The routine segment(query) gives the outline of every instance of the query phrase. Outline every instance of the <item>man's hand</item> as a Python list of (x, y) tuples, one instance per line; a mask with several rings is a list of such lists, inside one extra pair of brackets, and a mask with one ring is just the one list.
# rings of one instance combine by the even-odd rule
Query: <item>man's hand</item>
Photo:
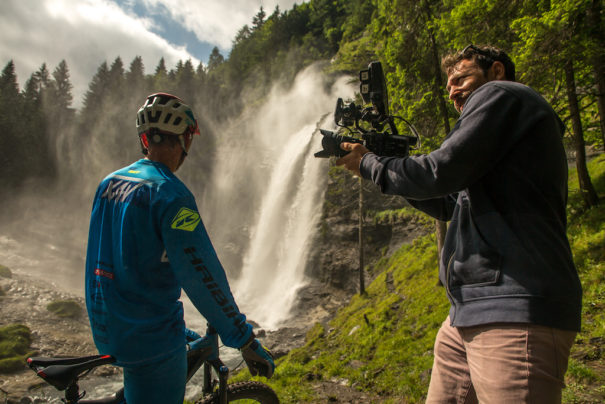
[(365, 146), (359, 143), (352, 143), (344, 142), (339, 146), (344, 150), (349, 152), (349, 153), (336, 161), (336, 165), (343, 165), (347, 169), (351, 171), (356, 175), (361, 177), (360, 170), (360, 163), (362, 158), (365, 154), (371, 152)]
[(269, 378), (272, 376), (275, 368), (275, 364), (272, 355), (257, 339), (253, 339), (250, 343), (245, 344), (240, 350), (243, 358), (245, 360), (250, 372), (253, 376), (260, 375)]

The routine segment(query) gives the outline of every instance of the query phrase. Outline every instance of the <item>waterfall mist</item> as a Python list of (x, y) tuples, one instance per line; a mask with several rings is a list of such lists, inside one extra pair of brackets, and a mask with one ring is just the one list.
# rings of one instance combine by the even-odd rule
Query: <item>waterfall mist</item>
[[(336, 97), (351, 97), (354, 91), (345, 78), (330, 82), (319, 65), (314, 65), (302, 71), (289, 86), (276, 84), (264, 98), (250, 101), (242, 114), (217, 127), (209, 117), (202, 116), (208, 130), (194, 140), (191, 153), (177, 174), (195, 195), (202, 218), (228, 276), (234, 296), (242, 312), (265, 328), (274, 328), (286, 321), (297, 290), (305, 284), (305, 269), (310, 245), (320, 216), (326, 182), (327, 160), (314, 158), (313, 153), (321, 149), (317, 127), (330, 128)], [(83, 296), (84, 264), (91, 202), (99, 181), (109, 173), (141, 157), (134, 123), (130, 133), (125, 134), (110, 122), (87, 133), (62, 132), (57, 134), (55, 147), (59, 156), (59, 182), (50, 188), (34, 183), (24, 185), (19, 197), (10, 204), (5, 202), (1, 213), (0, 262), (16, 270), (41, 277)], [(203, 325), (205, 322), (185, 297), (186, 318), (189, 326)], [(136, 111), (145, 98), (141, 98), (139, 104), (127, 106), (133, 123)]]
[(279, 85), (274, 86), (260, 107), (251, 109), (230, 124), (219, 137), (211, 182), (206, 185), (199, 207), (213, 242), (230, 277), (232, 290), (240, 308), (249, 318), (268, 328), (275, 328), (287, 319), (297, 291), (305, 282), (305, 269), (310, 246), (320, 216), (326, 182), (327, 160), (314, 158), (313, 153), (321, 149), (321, 137), (316, 129), (320, 126), (331, 128), (333, 107), (338, 96), (352, 96), (353, 90), (344, 77), (329, 87), (319, 66), (314, 65), (301, 72), (287, 89)]

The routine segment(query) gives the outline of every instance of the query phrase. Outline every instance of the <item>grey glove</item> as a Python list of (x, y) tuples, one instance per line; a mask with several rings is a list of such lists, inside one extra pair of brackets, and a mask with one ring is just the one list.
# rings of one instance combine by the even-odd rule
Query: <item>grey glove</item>
[(250, 372), (253, 376), (260, 375), (269, 378), (273, 375), (275, 365), (272, 354), (255, 338), (253, 333), (250, 340), (240, 348), (240, 351), (244, 360), (245, 360)]

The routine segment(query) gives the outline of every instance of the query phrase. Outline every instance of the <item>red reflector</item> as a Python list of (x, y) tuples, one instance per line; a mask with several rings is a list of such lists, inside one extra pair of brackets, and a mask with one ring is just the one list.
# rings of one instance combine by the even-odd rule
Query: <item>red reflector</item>
[(111, 355), (105, 355), (100, 359), (107, 359), (111, 357)]
[(114, 277), (113, 273), (106, 271), (103, 270), (99, 268), (96, 268), (94, 272), (95, 275), (102, 276), (111, 279), (115, 278)]
[(37, 375), (43, 378), (46, 378), (47, 376), (43, 371), (39, 371), (38, 373), (37, 371)]

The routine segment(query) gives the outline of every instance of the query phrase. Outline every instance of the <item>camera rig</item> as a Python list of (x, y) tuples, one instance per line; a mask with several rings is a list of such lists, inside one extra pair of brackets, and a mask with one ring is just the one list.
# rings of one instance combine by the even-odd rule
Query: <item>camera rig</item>
[[(340, 146), (342, 142), (360, 143), (374, 153), (380, 156), (387, 156), (404, 157), (409, 155), (409, 147), (418, 144), (419, 136), (415, 128), (407, 121), (401, 117), (389, 115), (388, 96), (382, 68), (380, 62), (374, 61), (369, 64), (367, 69), (361, 70), (359, 74), (360, 82), (360, 91), (364, 104), (371, 104), (371, 106), (364, 107), (353, 102), (345, 103), (342, 98), (338, 98), (334, 115), (334, 120), (337, 126), (344, 128), (358, 137), (346, 136), (327, 130), (321, 129), (323, 149), (313, 155), (319, 158), (327, 158), (333, 156), (341, 157), (347, 154)], [(399, 135), (395, 122), (395, 118), (405, 122), (414, 136)], [(369, 128), (361, 126), (361, 122), (369, 123)]]

